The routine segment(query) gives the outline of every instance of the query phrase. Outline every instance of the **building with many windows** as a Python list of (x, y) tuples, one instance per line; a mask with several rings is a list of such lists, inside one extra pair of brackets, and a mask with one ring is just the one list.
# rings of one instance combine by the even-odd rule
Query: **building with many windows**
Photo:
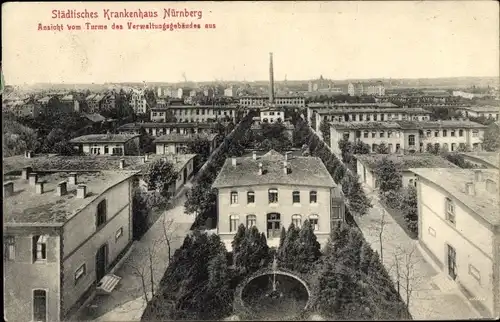
[(131, 94), (130, 101), (130, 106), (136, 114), (146, 114), (148, 111), (148, 107), (144, 91), (142, 90), (133, 89)]
[(461, 107), (457, 109), (466, 117), (483, 117), (493, 119), (497, 121), (499, 120), (500, 108), (497, 106), (469, 106), (465, 107)]
[(437, 148), (442, 151), (456, 151), (460, 149), (470, 149), (474, 151), (480, 151), (483, 137), (486, 126), (481, 124), (469, 121), (455, 121), (448, 120), (444, 121), (404, 121), (343, 123), (335, 122), (330, 122), (330, 145), (332, 150), (337, 154), (341, 153), (338, 143), (341, 139), (346, 139), (352, 142), (359, 140), (369, 145), (371, 152), (376, 151), (378, 145), (384, 143), (389, 149), (389, 153), (421, 152), (430, 151)]
[(216, 148), (216, 140), (217, 134), (185, 134), (169, 133), (171, 134), (164, 135), (158, 138), (154, 141), (156, 148), (156, 154), (187, 154), (187, 148), (189, 143), (194, 141), (199, 138), (206, 139), (210, 142), (210, 153)]
[(352, 96), (370, 95), (383, 96), (385, 95), (385, 88), (382, 82), (378, 81), (379, 82), (371, 83), (366, 83), (358, 82), (354, 83), (350, 82), (348, 85), (348, 94)]
[(151, 120), (161, 121), (165, 119), (167, 111), (169, 111), (176, 118), (177, 122), (214, 122), (218, 120), (229, 120), (236, 121), (238, 107), (235, 105), (231, 105), (193, 105), (171, 106), (166, 109), (162, 110), (155, 109), (151, 111)]
[(358, 154), (354, 155), (357, 165), (357, 172), (360, 182), (370, 189), (378, 189), (380, 183), (375, 172), (379, 162), (385, 159), (392, 161), (401, 175), (402, 183), (402, 187), (416, 186), (416, 175), (409, 169), (416, 168), (458, 168), (456, 165), (448, 161), (441, 156), (427, 153), (421, 154), (409, 154), (405, 155), (397, 154)]
[(499, 175), (498, 170), (494, 169), (480, 170), (447, 168), (445, 169), (411, 169), (417, 175), (418, 217), (418, 232), (419, 242), (422, 252), (435, 267), (445, 275), (447, 279), (454, 282), (480, 311), (487, 313), (491, 318), (500, 316), (500, 214), (498, 189)]
[[(296, 96), (290, 95), (292, 96), (277, 96), (273, 98), (273, 103), (278, 106), (301, 107), (305, 107), (305, 96)], [(267, 96), (244, 96), (239, 98), (239, 105), (246, 107), (261, 107), (266, 106), (269, 102), (270, 98)]]
[(140, 149), (139, 135), (131, 134), (91, 134), (74, 138), (69, 141), (74, 147), (84, 154), (99, 155), (139, 155)]
[(47, 173), (34, 173), (25, 168), (20, 175), (6, 175), (3, 186), (4, 206), (4, 289), (5, 318), (10, 321), (61, 321), (75, 308), (79, 307), (100, 282), (104, 282), (101, 291), (111, 292), (121, 278), (109, 273), (114, 267), (119, 256), (125, 252), (132, 241), (132, 176), (136, 173), (129, 171), (101, 171), (83, 172), (68, 174), (63, 172)]
[(302, 157), (292, 156), (288, 153), (284, 155), (272, 150), (260, 157), (254, 152), (252, 157), (244, 157), (227, 159), (213, 184), (218, 191), (217, 203), (218, 215), (217, 233), (229, 248), (239, 225), (243, 224), (249, 227), (256, 226), (261, 232), (265, 232), (269, 246), (278, 246), (282, 227), (288, 228), (292, 222), (299, 227), (304, 220), (310, 220), (321, 245), (325, 245), (329, 237), (333, 223), (344, 220), (344, 201), (341, 189), (334, 182), (321, 160), (316, 157)]
[(211, 122), (209, 123), (172, 123), (150, 122), (146, 122), (142, 123), (128, 123), (118, 127), (118, 132), (121, 134), (140, 134), (141, 128), (148, 134), (152, 136), (160, 136), (172, 133), (184, 134), (199, 133), (216, 133), (218, 130), (218, 123)]
[[(353, 111), (350, 113), (355, 113), (356, 111), (373, 110), (390, 110), (399, 108), (398, 106), (392, 103), (388, 102), (382, 102), (380, 103), (326, 103), (328, 104), (320, 103), (310, 103), (307, 108), (307, 120), (311, 120), (313, 117), (316, 118), (317, 111), (327, 111), (325, 110), (340, 111), (348, 110)], [(350, 118), (354, 119), (354, 115)]]

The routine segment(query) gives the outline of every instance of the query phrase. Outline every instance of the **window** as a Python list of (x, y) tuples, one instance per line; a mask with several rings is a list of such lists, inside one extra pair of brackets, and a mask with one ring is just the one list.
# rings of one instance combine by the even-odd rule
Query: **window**
[(115, 236), (115, 241), (117, 241), (122, 235), (123, 237), (123, 227), (122, 227), (116, 231)]
[(5, 236), (4, 245), (4, 255), (7, 260), (15, 260), (15, 237), (13, 236)]
[(451, 199), (447, 198), (446, 197), (445, 203), (445, 207), (446, 207), (445, 211), (446, 215), (446, 221), (447, 219), (450, 223), (455, 224), (455, 208), (453, 203)]
[(398, 142), (396, 145), (396, 151), (394, 152), (399, 153), (400, 151), (400, 145)]
[(249, 191), (248, 193), (247, 191), (247, 202), (248, 204), (252, 204), (255, 203), (255, 193), (253, 191)]
[(377, 114), (374, 114), (373, 116), (373, 120), (376, 121), (377, 121)]
[(315, 203), (313, 204), (317, 203), (317, 192), (315, 191), (311, 191), (310, 194), (310, 203)]
[(45, 290), (33, 290), (33, 320), (38, 322), (39, 321), (47, 322), (47, 295)]
[(443, 130), (443, 137), (447, 137), (447, 130)]
[(269, 189), (268, 194), (269, 199), (269, 203), (277, 203), (278, 201), (278, 190), (276, 189)]
[(408, 139), (409, 146), (415, 146), (415, 135), (410, 135), (409, 134)]
[(293, 191), (292, 196), (293, 201), (294, 205), (296, 203), (300, 203), (300, 192), (298, 191)]
[(455, 130), (451, 130), (450, 132), (450, 136), (453, 137), (455, 137)]
[(388, 131), (388, 138), (391, 138), (392, 136), (392, 131)]
[(86, 274), (86, 264), (83, 264), (76, 270), (74, 278), (75, 278), (75, 284), (77, 284), (80, 279)]
[(239, 216), (237, 215), (230, 215), (230, 232), (236, 232), (238, 228), (239, 222)]
[(254, 226), (256, 226), (256, 215), (247, 215), (246, 221), (246, 225), (248, 229)]
[(47, 236), (43, 235), (42, 235), (33, 236), (32, 242), (33, 260), (34, 261), (42, 261), (47, 259), (47, 246), (46, 248), (47, 240)]
[(232, 191), (230, 194), (230, 204), (237, 204), (238, 202), (238, 192)]
[(429, 130), (426, 131), (426, 136), (429, 137), (431, 137), (431, 131)]
[(414, 181), (414, 179), (409, 179), (409, 185), (413, 185)]
[(384, 131), (380, 131), (380, 138), (383, 138), (385, 136), (385, 132)]
[(318, 219), (318, 215), (314, 214), (309, 216), (309, 220), (314, 231), (315, 231), (319, 230)]
[(106, 146), (104, 146), (104, 154), (109, 154), (109, 148), (106, 144)]
[(451, 151), (455, 151), (456, 149), (456, 143), (452, 143), (451, 146)]
[(375, 138), (376, 136), (376, 132), (372, 132), (371, 135), (372, 138)]
[(434, 137), (439, 137), (439, 131), (435, 131), (434, 133)]
[(97, 207), (96, 220), (96, 229), (98, 229), (106, 222), (107, 218), (107, 204), (105, 199), (99, 203)]
[(296, 214), (292, 215), (292, 223), (296, 228), (300, 228), (301, 226), (301, 215), (299, 214)]
[(463, 137), (463, 130), (459, 130), (459, 137)]
[(364, 131), (363, 136), (364, 138), (368, 138), (368, 131)]
[(123, 155), (123, 148), (120, 147), (116, 147), (112, 149), (112, 154), (117, 155)]
[(474, 137), (478, 137), (479, 136), (479, 132), (477, 130), (473, 130), (475, 131), (472, 131), (472, 136)]
[(341, 219), (341, 210), (339, 206), (333, 206), (332, 209), (332, 217), (330, 218), (335, 219)]

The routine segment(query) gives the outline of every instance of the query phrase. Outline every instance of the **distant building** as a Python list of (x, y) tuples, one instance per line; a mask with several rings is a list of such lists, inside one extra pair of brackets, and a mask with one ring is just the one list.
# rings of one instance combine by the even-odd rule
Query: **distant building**
[(464, 158), (465, 161), (470, 163), (478, 167), (482, 167), (492, 169), (500, 169), (500, 159), (499, 152), (489, 152), (483, 151), (481, 152), (462, 152), (461, 154)]
[[(167, 108), (172, 114), (176, 118), (177, 122), (201, 122), (201, 123), (220, 120), (229, 120), (236, 121), (238, 106), (229, 104), (231, 105), (193, 105), (171, 106)], [(166, 119), (166, 111), (152, 110), (151, 113), (151, 120), (155, 119), (159, 121)]]
[(232, 86), (229, 87), (224, 90), (224, 96), (228, 97), (232, 97), (236, 96), (236, 89)]
[(499, 120), (500, 108), (500, 107), (496, 106), (469, 106), (465, 107), (461, 107), (457, 109), (466, 117), (480, 117), (491, 118), (497, 121)]
[[(301, 96), (295, 96), (291, 95), (289, 96), (278, 96), (274, 97), (274, 103), (276, 106), (305, 107), (305, 97)], [(269, 96), (244, 96), (239, 98), (239, 104), (245, 107), (261, 107), (265, 106), (269, 104)]]
[(102, 99), (103, 99), (103, 95), (97, 94), (92, 94), (88, 96), (85, 98), (87, 105), (87, 111), (90, 113), (98, 113), (101, 109), (100, 107)]
[(480, 170), (447, 168), (448, 169), (410, 169), (417, 175), (418, 221), (418, 235), (421, 252), (429, 262), (434, 264), (436, 269), (446, 275), (449, 281), (454, 282), (480, 311), (489, 313), (490, 317), (500, 317), (500, 289), (498, 284), (500, 279), (500, 237), (499, 194), (498, 190), (499, 176), (497, 169)]
[(210, 153), (216, 148), (216, 140), (217, 134), (206, 134), (202, 133), (198, 134), (186, 134), (170, 133), (157, 138), (154, 142), (156, 146), (156, 153), (161, 155), (166, 154), (187, 154), (187, 148), (189, 143), (194, 141), (198, 138), (202, 138), (207, 139), (210, 143)]
[(90, 135), (86, 135), (71, 139), (69, 143), (73, 144), (75, 148), (85, 154), (98, 155), (139, 155), (140, 148), (139, 141), (139, 135), (129, 134), (92, 134)]
[(293, 157), (288, 154), (284, 156), (272, 150), (262, 156), (244, 157), (227, 159), (212, 186), (218, 190), (217, 204), (218, 214), (217, 232), (228, 250), (240, 224), (244, 224), (248, 228), (255, 227), (266, 234), (268, 245), (278, 247), (282, 227), (288, 228), (292, 222), (300, 228), (304, 220), (309, 220), (321, 245), (325, 245), (330, 235), (334, 223), (344, 220), (344, 203), (342, 191), (334, 182), (321, 160), (316, 157)]
[(384, 96), (385, 94), (385, 88), (382, 82), (378, 81), (380, 82), (372, 83), (364, 83), (360, 82), (352, 83), (350, 82), (348, 85), (348, 94), (352, 96), (371, 95), (380, 96)]
[(453, 96), (462, 97), (468, 99), (481, 98), (489, 96), (491, 96), (491, 94), (485, 93), (473, 93), (461, 91), (453, 91), (452, 94)]
[(458, 168), (457, 166), (438, 155), (430, 154), (411, 154), (407, 155), (395, 154), (356, 154), (355, 157), (357, 161), (357, 172), (360, 182), (364, 184), (371, 189), (378, 189), (380, 184), (375, 172), (379, 162), (385, 159), (392, 161), (396, 165), (397, 171), (400, 171), (402, 176), (402, 187), (414, 186), (417, 187), (416, 176), (409, 168)]
[(61, 98), (60, 101), (60, 105), (62, 109), (63, 110), (67, 112), (74, 111), (79, 111), (80, 109), (80, 104), (78, 100), (76, 99), (74, 95), (70, 94), (71, 95), (66, 95)]
[(176, 98), (182, 99), (186, 97), (189, 97), (191, 89), (187, 88), (184, 88), (182, 87), (177, 89), (177, 93)]
[(174, 123), (152, 122), (145, 122), (143, 123), (128, 123), (118, 127), (118, 132), (121, 134), (140, 134), (140, 129), (142, 128), (148, 134), (152, 136), (161, 136), (166, 134), (175, 133), (181, 134), (198, 133), (216, 133), (218, 124), (213, 122), (209, 123), (199, 123), (195, 122), (187, 123)]
[(13, 114), (19, 117), (28, 117), (35, 118), (41, 115), (43, 110), (42, 109), (41, 105), (38, 103), (27, 103), (20, 101), (22, 102), (17, 102), (15, 103), (11, 106), (11, 110)]
[(214, 90), (211, 88), (205, 88), (203, 91), (203, 95), (206, 97), (214, 97)]
[(106, 286), (105, 292), (110, 292), (121, 278), (109, 273), (116, 263), (116, 259), (123, 254), (132, 241), (132, 184), (131, 177), (136, 173), (129, 171), (103, 171), (82, 172), (69, 174), (60, 172), (42, 174), (30, 172), (30, 169), (24, 169), (21, 176), (6, 175), (3, 187), (4, 191), (4, 236), (5, 318), (10, 321), (62, 321), (73, 308), (78, 308), (96, 284), (104, 281)]
[(330, 122), (330, 143), (331, 149), (339, 156), (341, 152), (338, 143), (341, 139), (346, 139), (353, 142), (358, 140), (369, 145), (371, 152), (374, 152), (380, 144), (384, 143), (389, 149), (390, 153), (419, 152), (424, 152), (434, 148), (438, 148), (442, 151), (456, 151), (460, 148), (464, 149), (468, 148), (474, 151), (481, 151), (482, 139), (486, 126), (478, 123), (467, 121), (393, 121), (389, 122), (368, 122), (346, 123)]
[(130, 103), (130, 105), (133, 110), (135, 114), (146, 114), (148, 110), (147, 102), (146, 100), (144, 91), (140, 90), (136, 90), (134, 89), (131, 94)]
[(317, 80), (309, 81), (308, 86), (308, 92), (328, 91), (334, 88), (335, 87), (333, 81), (324, 79), (322, 75)]

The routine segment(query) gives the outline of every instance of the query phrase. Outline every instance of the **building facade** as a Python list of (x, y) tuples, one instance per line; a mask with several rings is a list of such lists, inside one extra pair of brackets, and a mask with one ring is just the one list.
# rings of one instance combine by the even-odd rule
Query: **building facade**
[(382, 82), (380, 80), (379, 82), (373, 83), (363, 83), (359, 82), (355, 83), (350, 82), (348, 85), (348, 94), (351, 96), (372, 95), (379, 96), (384, 96), (385, 94), (385, 88)]
[(492, 317), (500, 317), (500, 225), (498, 197), (498, 170), (446, 169), (412, 169), (418, 178), (417, 182), (418, 208), (418, 229), (419, 245), (428, 259), (432, 263), (445, 275), (447, 279), (454, 282), (462, 290), (475, 306)]
[(5, 207), (4, 242), (5, 256), (4, 260), (5, 288), (4, 294), (5, 308), (5, 318), (10, 321), (62, 321), (70, 311), (81, 304), (95, 285), (105, 277), (114, 266), (119, 255), (123, 253), (132, 241), (132, 184), (130, 179), (134, 173), (129, 171), (69, 174), (65, 173), (36, 174), (25, 168), (21, 177), (8, 177), (9, 181), (4, 183), (4, 203)]
[(175, 133), (180, 134), (207, 133), (215, 133), (219, 130), (217, 129), (218, 124), (213, 122), (209, 123), (172, 123), (150, 122), (143, 123), (128, 123), (123, 125), (118, 128), (118, 132), (121, 134), (140, 134), (141, 127), (148, 134), (156, 137), (168, 134)]
[(219, 120), (229, 120), (236, 121), (238, 107), (235, 105), (183, 105), (181, 106), (169, 106), (166, 111), (155, 110), (157, 109), (151, 111), (151, 120), (164, 121), (166, 117), (167, 110), (169, 110), (178, 122), (198, 122), (202, 123), (207, 122), (213, 122)]
[(146, 114), (148, 110), (147, 102), (145, 96), (145, 94), (143, 90), (139, 90), (133, 89), (130, 98), (130, 105), (133, 110), (135, 114)]
[(457, 151), (460, 149), (469, 149), (473, 151), (481, 151), (482, 147), (482, 139), (486, 126), (481, 124), (468, 121), (393, 121), (389, 122), (330, 123), (330, 146), (337, 155), (341, 153), (338, 142), (343, 139), (353, 142), (360, 141), (369, 145), (371, 152), (374, 152), (380, 144), (384, 143), (389, 149), (389, 153), (423, 152), (430, 151), (437, 148), (442, 151)]
[(172, 133), (165, 135), (158, 138), (154, 141), (156, 148), (156, 154), (162, 155), (165, 154), (186, 154), (188, 146), (190, 142), (194, 142), (198, 138), (202, 138), (207, 139), (210, 143), (210, 154), (216, 147), (216, 140), (217, 134), (183, 134)]
[(255, 152), (252, 157), (233, 158), (226, 161), (213, 184), (218, 191), (217, 203), (218, 215), (217, 232), (229, 250), (240, 223), (249, 228), (255, 225), (261, 232), (265, 232), (269, 246), (278, 246), (282, 227), (288, 228), (292, 222), (300, 227), (304, 220), (309, 220), (314, 228), (318, 240), (323, 247), (327, 243), (333, 224), (344, 220), (344, 204), (342, 192), (336, 185), (323, 164), (319, 158), (311, 157), (291, 157), (288, 153), (284, 156), (272, 150), (258, 158)]
[(497, 121), (499, 120), (500, 109), (499, 107), (491, 106), (470, 106), (468, 107), (460, 107), (459, 110), (461, 112), (463, 116), (468, 117), (481, 117), (493, 119)]
[[(305, 107), (305, 96), (275, 96), (274, 99), (274, 104), (278, 106), (301, 107)], [(246, 107), (261, 107), (265, 106), (269, 104), (269, 97), (265, 96), (245, 96), (239, 98), (239, 105)]]
[(69, 143), (73, 144), (74, 148), (77, 149), (84, 154), (93, 155), (139, 155), (140, 151), (140, 146), (139, 135), (127, 134), (93, 134), (89, 135), (81, 136), (70, 140)]

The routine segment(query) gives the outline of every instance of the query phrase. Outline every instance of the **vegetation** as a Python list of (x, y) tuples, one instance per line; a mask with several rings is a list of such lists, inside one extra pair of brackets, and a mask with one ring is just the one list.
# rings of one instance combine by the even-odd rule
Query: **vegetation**
[(500, 151), (500, 127), (498, 123), (493, 123), (488, 126), (489, 127), (485, 130), (482, 145), (484, 150), (492, 152), (496, 152)]
[(370, 146), (367, 144), (359, 140), (353, 143), (345, 139), (341, 139), (338, 143), (339, 148), (341, 151), (342, 160), (352, 171), (356, 171), (357, 168), (356, 163), (356, 159), (354, 158), (354, 154), (366, 154), (370, 153)]
[(403, 213), (408, 229), (412, 232), (416, 234), (418, 233), (418, 208), (417, 204), (418, 202), (417, 197), (417, 193), (416, 189), (412, 184), (407, 187), (402, 189), (400, 207)]
[(140, 189), (134, 189), (132, 202), (133, 224), (133, 236), (135, 240), (139, 240), (155, 221), (157, 219), (155, 215), (158, 211), (162, 210), (166, 207), (168, 200), (159, 193), (155, 191), (144, 191)]
[(464, 156), (458, 153), (443, 153), (442, 156), (450, 162), (462, 168), (468, 169), (469, 168), (475, 168), (475, 167), (472, 163), (465, 161)]
[(259, 270), (260, 268), (265, 267), (270, 263), (269, 250), (267, 243), (267, 239), (264, 233), (259, 233), (258, 229), (254, 226), (248, 229), (241, 223), (232, 243), (233, 255), (233, 263), (235, 271), (240, 275), (249, 275)]
[(149, 189), (153, 189), (160, 193), (164, 197), (170, 196), (168, 195), (172, 193), (170, 190), (170, 185), (176, 181), (178, 174), (174, 166), (170, 161), (157, 160), (151, 163), (150, 163), (144, 176), (144, 179)]
[(394, 162), (390, 159), (384, 158), (378, 162), (375, 168), (375, 172), (376, 178), (379, 184), (379, 196), (382, 202), (383, 202), (392, 208), (397, 208), (399, 205), (399, 197), (398, 193), (402, 186), (402, 175)]
[(328, 122), (324, 121), (322, 121), (320, 125), (320, 130), (322, 134), (323, 140), (329, 147), (330, 145), (330, 126)]
[(188, 143), (187, 147), (187, 151), (188, 153), (197, 154), (199, 155), (201, 164), (205, 163), (208, 158), (210, 154), (210, 147), (211, 143), (208, 139), (203, 137), (197, 136), (194, 140)]

